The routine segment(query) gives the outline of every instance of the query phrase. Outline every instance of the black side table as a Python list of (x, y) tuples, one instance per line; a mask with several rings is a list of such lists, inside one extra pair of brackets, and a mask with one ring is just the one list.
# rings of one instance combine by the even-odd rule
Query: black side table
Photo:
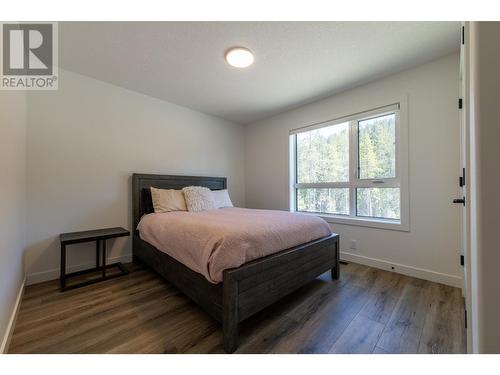
[[(120, 227), (113, 228), (67, 233), (60, 234), (61, 251), (60, 282), (61, 291), (64, 291), (84, 286), (105, 280), (128, 274), (128, 271), (121, 262), (106, 265), (106, 240), (112, 238), (130, 236), (130, 231)], [(66, 246), (72, 244), (87, 242), (96, 241), (96, 267), (91, 269), (66, 274)], [(98, 278), (86, 281), (76, 284), (70, 286), (66, 286), (66, 280), (71, 277), (77, 276), (98, 271), (102, 271), (102, 276)], [(105, 271), (112, 267), (119, 267), (120, 273), (107, 276)], [(100, 265), (100, 250), (102, 242), (102, 265)]]

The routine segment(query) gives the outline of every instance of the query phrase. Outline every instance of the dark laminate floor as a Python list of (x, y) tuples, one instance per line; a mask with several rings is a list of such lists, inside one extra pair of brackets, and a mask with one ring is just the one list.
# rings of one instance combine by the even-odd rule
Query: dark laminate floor
[[(461, 290), (352, 263), (341, 267), (341, 281), (333, 281), (327, 273), (282, 301), (244, 322), (241, 326), (239, 353), (461, 353), (465, 351), (464, 311)], [(130, 275), (59, 294), (57, 281), (27, 287), (20, 310), (10, 348), (12, 353), (222, 353), (222, 334), (220, 326), (193, 303), (151, 271), (140, 266), (130, 264)]]

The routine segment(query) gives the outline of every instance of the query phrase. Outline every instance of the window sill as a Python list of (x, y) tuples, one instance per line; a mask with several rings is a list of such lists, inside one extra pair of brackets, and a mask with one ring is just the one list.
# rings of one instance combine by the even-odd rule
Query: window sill
[(345, 217), (341, 216), (324, 214), (317, 213), (299, 212), (310, 215), (317, 216), (322, 218), (329, 223), (335, 224), (348, 225), (367, 227), (379, 229), (400, 231), (409, 232), (409, 225), (397, 220), (385, 219), (365, 218), (355, 217)]

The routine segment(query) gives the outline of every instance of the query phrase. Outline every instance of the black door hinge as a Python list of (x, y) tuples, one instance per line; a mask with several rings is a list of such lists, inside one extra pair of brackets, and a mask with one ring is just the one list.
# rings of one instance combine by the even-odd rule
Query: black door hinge
[(461, 35), (461, 40), (463, 46), (465, 43), (465, 30), (464, 26), (462, 26)]
[(464, 266), (464, 255), (460, 255), (460, 265), (463, 266)]
[(466, 182), (465, 172), (465, 168), (463, 168), (462, 174), (463, 175), (459, 177), (459, 186), (461, 187), (465, 186)]
[(461, 109), (463, 108), (463, 102), (462, 98), (459, 98), (458, 101), (458, 108)]
[(464, 315), (465, 319), (464, 326), (465, 324), (465, 329), (467, 329), (467, 310), (464, 310), (465, 314)]

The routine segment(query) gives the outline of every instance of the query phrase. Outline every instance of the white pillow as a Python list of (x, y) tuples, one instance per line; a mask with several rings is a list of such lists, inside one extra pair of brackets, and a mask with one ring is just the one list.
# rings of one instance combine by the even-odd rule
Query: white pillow
[(186, 205), (183, 192), (181, 190), (165, 189), (161, 189), (150, 187), (151, 194), (154, 211), (155, 213), (159, 213), (175, 211), (187, 211)]
[(190, 186), (182, 189), (182, 191), (184, 194), (186, 204), (188, 211), (195, 212), (206, 210), (216, 209), (214, 197), (211, 190), (205, 187), (197, 186)]
[(227, 189), (223, 189), (225, 190), (216, 190), (212, 191), (212, 192), (215, 202), (216, 209), (217, 208), (233, 207), (233, 206)]

